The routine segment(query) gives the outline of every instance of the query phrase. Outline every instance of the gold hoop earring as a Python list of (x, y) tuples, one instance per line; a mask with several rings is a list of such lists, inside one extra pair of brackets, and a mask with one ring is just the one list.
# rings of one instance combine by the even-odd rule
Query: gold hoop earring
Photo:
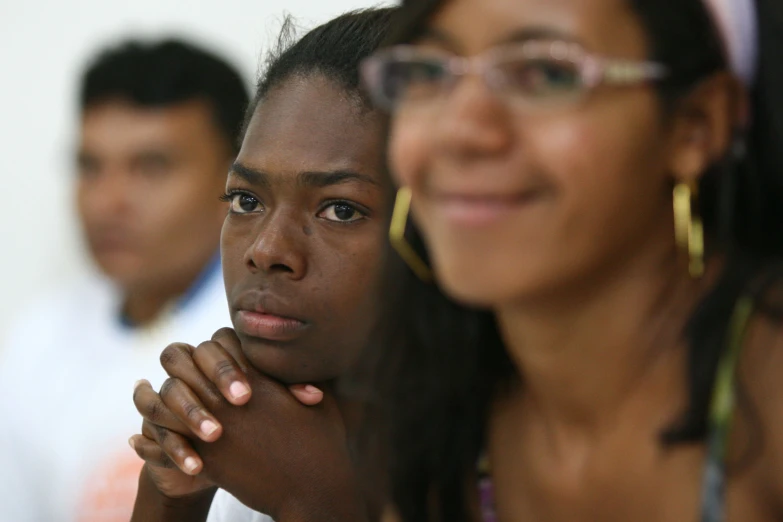
[(704, 275), (704, 247), (703, 226), (701, 218), (694, 211), (694, 201), (697, 196), (697, 188), (695, 183), (683, 183), (676, 184), (673, 190), (673, 198), (675, 237), (678, 246), (687, 252), (689, 257), (689, 272), (692, 278), (698, 278)]
[(424, 261), (415, 251), (405, 238), (405, 234), (412, 197), (412, 193), (410, 187), (401, 187), (397, 193), (389, 231), (389, 238), (392, 246), (412, 271), (424, 282), (430, 282), (432, 279), (432, 274), (430, 269)]

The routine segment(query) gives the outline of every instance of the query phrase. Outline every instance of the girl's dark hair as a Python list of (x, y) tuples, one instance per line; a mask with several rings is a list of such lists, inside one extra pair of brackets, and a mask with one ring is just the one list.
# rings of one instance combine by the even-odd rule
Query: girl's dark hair
[[(458, 522), (472, 519), (467, 497), (483, 445), (489, 408), (500, 387), (512, 384), (517, 374), (506, 353), (492, 314), (455, 305), (434, 286), (419, 282), (397, 257), (390, 253), (383, 326), (358, 371), (370, 376), (373, 433), (365, 434), (366, 448), (377, 449), (383, 460), (391, 498), (404, 522), (435, 520)], [(724, 269), (712, 291), (701, 301), (689, 323), (686, 334), (689, 344), (689, 405), (681, 421), (661, 436), (664, 443), (673, 444), (702, 441), (706, 432), (708, 404), (732, 309), (743, 292), (754, 291), (759, 299), (783, 271), (772, 268), (783, 255), (783, 66), (783, 4), (778, 0), (756, 0), (760, 25), (760, 53), (758, 78), (750, 94), (753, 111), (751, 128), (742, 137), (744, 153), (734, 149), (704, 175), (700, 188), (700, 207), (711, 249), (725, 258)], [(702, 0), (629, 0), (648, 34), (651, 57), (668, 65), (673, 71), (672, 79), (659, 85), (662, 110), (669, 110), (704, 78), (727, 67), (722, 43)], [(419, 36), (431, 16), (446, 0), (405, 0), (399, 14), (400, 20), (389, 40), (393, 44), (411, 42)], [(414, 228), (409, 235), (414, 246), (424, 254), (423, 243)], [(771, 311), (763, 302), (759, 309)]]
[(313, 29), (297, 41), (295, 23), (290, 16), (285, 19), (275, 48), (267, 55), (258, 80), (254, 97), (246, 113), (244, 126), (245, 130), (257, 106), (270, 91), (293, 77), (320, 74), (331, 80), (359, 103), (359, 107), (371, 110), (371, 105), (360, 85), (359, 68), (361, 61), (377, 49), (387, 37), (395, 8), (375, 8), (348, 12)]

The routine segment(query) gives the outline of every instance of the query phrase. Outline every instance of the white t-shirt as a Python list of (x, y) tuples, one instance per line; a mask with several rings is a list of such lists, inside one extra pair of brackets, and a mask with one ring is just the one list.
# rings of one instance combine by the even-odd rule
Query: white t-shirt
[(252, 510), (224, 490), (218, 490), (214, 498), (208, 517), (207, 522), (273, 522), (273, 520), (268, 516)]
[(124, 326), (119, 319), (120, 298), (114, 288), (102, 279), (87, 279), (37, 300), (24, 310), (10, 332), (0, 357), (0, 409), (4, 431), (0, 446), (0, 484), (11, 483), (10, 488), (0, 489), (0, 522), (128, 522), (131, 513), (142, 463), (127, 443), (128, 437), (140, 431), (142, 419), (131, 401), (135, 380), (146, 378), (157, 389), (167, 377), (158, 360), (164, 347), (175, 341), (197, 344), (209, 339), (218, 328), (231, 325), (219, 264), (205, 273), (192, 291), (153, 326), (141, 329)]

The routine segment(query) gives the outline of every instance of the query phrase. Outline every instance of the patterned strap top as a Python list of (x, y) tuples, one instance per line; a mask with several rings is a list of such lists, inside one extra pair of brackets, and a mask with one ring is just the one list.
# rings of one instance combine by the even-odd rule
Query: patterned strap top
[[(736, 390), (735, 381), (736, 367), (753, 311), (753, 299), (744, 296), (736, 303), (730, 324), (726, 348), (719, 362), (710, 406), (708, 422), (707, 457), (703, 477), (700, 522), (725, 522), (725, 458), (736, 399)], [(479, 488), (482, 522), (498, 522), (494, 507), (494, 490), (489, 471), (488, 462), (483, 457), (479, 465)]]

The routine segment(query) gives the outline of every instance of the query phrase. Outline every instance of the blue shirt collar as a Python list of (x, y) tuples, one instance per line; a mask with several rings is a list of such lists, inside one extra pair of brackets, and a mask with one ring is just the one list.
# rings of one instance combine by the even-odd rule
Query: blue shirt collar
[[(212, 279), (219, 276), (221, 272), (221, 261), (219, 252), (216, 253), (189, 288), (177, 301), (174, 307), (175, 311), (180, 311), (191, 305), (197, 298)], [(118, 321), (122, 328), (128, 330), (134, 330), (137, 326), (127, 316), (120, 311), (118, 317)]]

